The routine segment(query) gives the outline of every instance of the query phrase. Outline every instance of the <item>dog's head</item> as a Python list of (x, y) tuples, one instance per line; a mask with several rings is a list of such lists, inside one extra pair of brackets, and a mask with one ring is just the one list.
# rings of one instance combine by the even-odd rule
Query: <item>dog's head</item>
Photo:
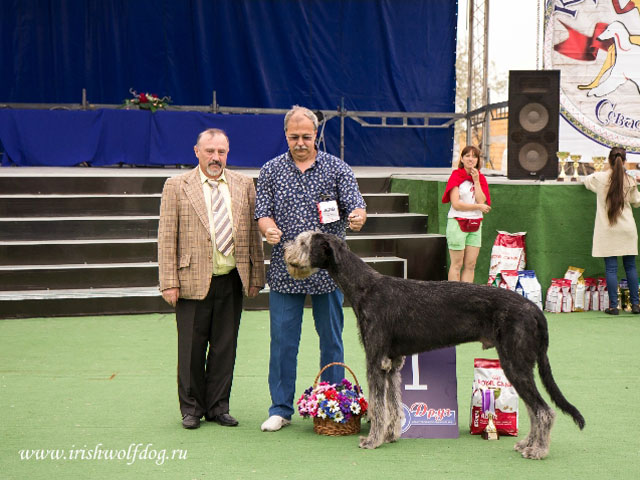
[(293, 242), (289, 242), (285, 245), (284, 254), (284, 258), (289, 274), (295, 279), (300, 280), (308, 277), (321, 268), (328, 268), (335, 263), (334, 248), (333, 243), (341, 241), (333, 235), (310, 231), (299, 234)]
[(309, 254), (311, 247), (311, 239), (314, 233), (311, 230), (300, 234), (292, 241), (286, 243), (284, 249), (284, 259), (289, 273), (294, 279), (299, 280), (306, 278), (310, 276), (318, 270), (315, 268), (311, 267), (309, 260)]
[(620, 21), (615, 21), (608, 25), (607, 27), (597, 38), (602, 41), (605, 40), (612, 39), (618, 35), (618, 38), (628, 38), (629, 33), (625, 26)]

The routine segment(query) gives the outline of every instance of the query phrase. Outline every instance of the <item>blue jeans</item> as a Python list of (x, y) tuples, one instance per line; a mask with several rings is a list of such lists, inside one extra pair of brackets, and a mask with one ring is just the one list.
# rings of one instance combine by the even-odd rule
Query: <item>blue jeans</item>
[[(618, 268), (618, 261), (617, 257), (604, 257), (605, 265), (607, 287), (609, 298), (609, 308), (618, 308), (618, 278), (617, 274)], [(622, 257), (625, 272), (630, 292), (630, 300), (633, 305), (639, 305), (638, 276), (636, 266), (636, 256), (632, 255)]]
[[(297, 361), (301, 332), (304, 305), (306, 294), (288, 294), (271, 291), (269, 300), (270, 304), (270, 329), (271, 333), (269, 375), (268, 380), (272, 403), (268, 416), (277, 415), (290, 420), (294, 412), (294, 398), (296, 381)], [(344, 296), (340, 290), (336, 290), (327, 294), (311, 295), (314, 321), (320, 344), (320, 367), (332, 362), (344, 362), (344, 351), (342, 337), (344, 322), (342, 305)], [(321, 378), (331, 383), (339, 383), (344, 377), (344, 368), (335, 366), (326, 370)], [(309, 387), (314, 381), (310, 378)]]

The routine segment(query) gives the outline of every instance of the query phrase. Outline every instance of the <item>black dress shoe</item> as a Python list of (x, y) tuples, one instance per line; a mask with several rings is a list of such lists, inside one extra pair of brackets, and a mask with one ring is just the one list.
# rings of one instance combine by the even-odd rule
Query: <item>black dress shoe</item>
[(193, 415), (188, 414), (184, 414), (186, 415), (183, 415), (182, 422), (183, 428), (188, 429), (195, 429), (200, 427), (200, 418)]
[(632, 307), (632, 313), (635, 314), (640, 314), (640, 305), (636, 304), (633, 304)]
[(208, 418), (209, 421), (213, 421), (223, 426), (236, 426), (238, 425), (238, 421), (233, 417), (227, 413), (223, 413), (223, 414), (216, 415)]

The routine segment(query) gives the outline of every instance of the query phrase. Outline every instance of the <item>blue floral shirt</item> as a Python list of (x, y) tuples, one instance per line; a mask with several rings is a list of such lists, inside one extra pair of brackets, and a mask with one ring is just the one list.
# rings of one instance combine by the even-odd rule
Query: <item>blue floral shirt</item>
[[(285, 243), (294, 239), (299, 233), (310, 230), (316, 230), (337, 235), (344, 240), (348, 221), (348, 215), (356, 208), (367, 208), (359, 189), (355, 174), (345, 162), (325, 152), (318, 152), (314, 163), (304, 173), (297, 167), (289, 151), (267, 162), (261, 169), (257, 184), (255, 218), (271, 217), (283, 234), (280, 242), (273, 246), (267, 279), (270, 289), (282, 293), (324, 294), (335, 290), (337, 286), (326, 270), (322, 269), (305, 280), (295, 280), (288, 274), (283, 258), (283, 247)], [(317, 202), (336, 199), (339, 208), (340, 220), (329, 224), (320, 224)]]

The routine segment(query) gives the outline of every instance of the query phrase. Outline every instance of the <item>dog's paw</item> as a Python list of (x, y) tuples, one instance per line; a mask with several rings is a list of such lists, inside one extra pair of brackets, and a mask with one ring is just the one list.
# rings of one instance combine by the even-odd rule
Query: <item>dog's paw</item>
[(359, 447), (365, 449), (373, 449), (377, 448), (380, 444), (376, 444), (373, 440), (368, 437), (361, 436), (360, 438)]
[(528, 435), (527, 437), (520, 441), (515, 444), (513, 448), (517, 451), (522, 452), (528, 447), (530, 447), (530, 441)]
[(530, 446), (525, 448), (520, 452), (524, 458), (540, 460), (546, 457), (549, 451), (535, 446)]
[(399, 436), (396, 436), (394, 433), (393, 435), (389, 435), (385, 437), (385, 443), (395, 443), (399, 438)]

